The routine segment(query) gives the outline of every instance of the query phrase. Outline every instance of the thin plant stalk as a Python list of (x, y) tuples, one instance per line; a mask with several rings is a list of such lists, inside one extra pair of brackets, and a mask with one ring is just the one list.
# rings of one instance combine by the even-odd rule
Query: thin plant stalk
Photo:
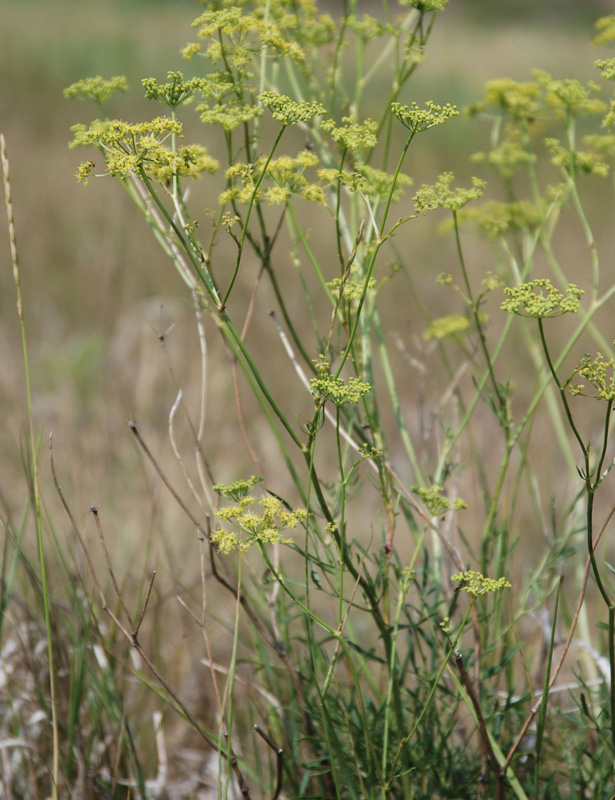
[(41, 510), (41, 500), (39, 480), (39, 452), (36, 442), (32, 401), (30, 370), (21, 287), (19, 263), (12, 202), (9, 166), (4, 135), (0, 133), (0, 156), (2, 161), (6, 211), (7, 216), (12, 267), (17, 296), (17, 311), (20, 325), (24, 370), (29, 431), (29, 445), (32, 475), (33, 497), (41, 582), (41, 588), (47, 647), (53, 748), (53, 758), (51, 768), (51, 793), (53, 800), (57, 800), (60, 776), (60, 751), (58, 721), (56, 675), (53, 641), (53, 631), (50, 608), (50, 590), (47, 574)]

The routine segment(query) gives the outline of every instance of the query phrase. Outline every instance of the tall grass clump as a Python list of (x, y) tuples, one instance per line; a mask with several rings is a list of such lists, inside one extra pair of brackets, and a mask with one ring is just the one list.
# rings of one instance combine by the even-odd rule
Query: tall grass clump
[[(3, 679), (10, 701), (2, 707), (6, 796), (357, 798), (612, 798), (615, 757), (615, 591), (610, 540), (615, 387), (612, 318), (615, 277), (592, 230), (593, 183), (613, 175), (615, 107), (599, 95), (615, 77), (615, 58), (595, 62), (604, 86), (534, 71), (526, 81), (489, 80), (484, 98), (466, 110), (489, 145), (473, 157), (475, 176), (458, 182), (450, 170), (413, 189), (412, 174), (428, 139), (461, 123), (454, 97), (415, 103), (412, 85), (445, 0), (383, 0), (375, 17), (353, 0), (322, 9), (315, 0), (218, 0), (206, 3), (183, 53), (189, 70), (143, 79), (143, 91), (157, 108), (145, 122), (113, 118), (113, 95), (128, 90), (124, 77), (90, 77), (71, 85), (64, 94), (97, 104), (96, 120), (74, 125), (71, 146), (89, 148), (76, 176), (85, 184), (113, 176), (145, 218), (135, 237), (154, 236), (185, 285), (184, 298), (194, 311), (198, 388), (177, 370), (159, 334), (176, 400), (168, 410), (168, 449), (155, 448), (138, 419), (128, 422), (138, 450), (195, 537), (185, 559), (197, 565), (198, 591), (166, 576), (198, 648), (209, 701), (200, 709), (174, 680), (174, 653), (164, 646), (174, 621), (157, 614), (158, 571), (135, 584), (108, 546), (104, 508), (91, 506), (93, 538), (74, 511), (84, 500), (61, 485), (66, 456), (49, 441), (52, 480), (73, 534), (70, 556), (41, 511), (38, 470), (44, 448), (32, 422), (28, 461), (40, 554), (38, 566), (28, 561), (24, 522), (10, 525), (3, 554)], [(177, 715), (199, 754), (192, 770), (167, 755), (161, 711)], [(435, 273), (416, 263), (412, 241), (436, 213), (450, 244), (430, 232)], [(26, 693), (9, 664), (15, 645), (37, 635), (44, 666), (20, 661)], [(10, 590), (19, 564), (30, 593), (8, 633)], [(208, 398), (232, 382), (237, 403), (208, 415)], [(27, 691), (40, 697), (40, 731), (32, 735), (24, 705)], [(597, 22), (595, 44), (615, 42), (615, 17)], [(52, 542), (61, 569), (52, 591), (44, 571)], [(213, 448), (210, 431), (231, 427), (231, 447)]]

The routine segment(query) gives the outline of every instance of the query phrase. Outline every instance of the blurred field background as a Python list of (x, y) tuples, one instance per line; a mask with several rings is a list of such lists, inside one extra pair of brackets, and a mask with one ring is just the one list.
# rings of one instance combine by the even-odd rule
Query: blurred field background
[[(113, 100), (112, 115), (133, 121), (160, 113), (142, 98), (141, 77), (164, 78), (171, 68), (191, 72), (177, 51), (191, 38), (190, 22), (202, 9), (190, 0), (107, 2), (48, 0), (0, 0), (0, 127), (7, 141), (31, 365), (36, 422), (42, 432), (41, 477), (45, 516), (62, 549), (69, 530), (50, 480), (46, 450), (47, 433), (53, 430), (56, 462), (64, 490), (85, 530), (92, 534), (88, 504), (98, 504), (120, 575), (127, 571), (139, 586), (154, 563), (161, 576), (155, 614), (165, 614), (165, 648), (182, 646), (187, 657), (176, 659), (177, 680), (199, 702), (199, 675), (190, 668), (202, 657), (202, 645), (174, 598), (178, 588), (199, 584), (193, 534), (135, 447), (126, 422), (134, 416), (153, 451), (168, 455), (167, 419), (177, 391), (167, 371), (157, 334), (175, 326), (166, 339), (174, 369), (188, 397), (196, 398), (198, 341), (187, 292), (117, 183), (105, 178), (80, 187), (73, 174), (86, 153), (68, 150), (71, 123), (91, 120), (94, 108), (63, 99), (62, 88), (85, 76), (126, 74), (131, 92)], [(454, 0), (438, 19), (425, 62), (402, 101), (452, 101), (460, 107), (480, 99), (485, 79), (505, 76), (524, 81), (535, 66), (563, 78), (598, 79), (592, 62), (601, 55), (590, 43), (595, 18), (610, 11), (610, 3), (523, 2), (497, 3)], [(29, 496), (24, 463), (27, 425), (21, 344), (5, 222), (0, 227), (0, 492), (2, 522), (17, 529)], [(254, 471), (236, 429), (231, 368), (220, 348), (213, 347), (209, 369), (207, 453), (219, 481), (229, 481)], [(468, 161), (472, 153), (487, 146), (488, 128), (463, 116), (416, 145), (405, 168), (417, 186), (450, 169), (462, 180), (482, 172)], [(439, 237), (436, 217), (414, 227), (401, 243), (413, 268), (413, 277), (441, 315), (459, 310), (452, 295), (441, 298), (434, 276), (454, 268), (453, 242)], [(409, 294), (392, 289), (386, 300), (390, 313), (389, 329), (417, 354), (425, 324)], [(611, 181), (592, 178), (587, 199), (601, 252), (613, 247), (612, 216), (604, 199), (612, 193)], [(272, 300), (265, 287), (259, 300), (259, 345), (263, 361), (285, 358), (267, 316)], [(559, 244), (567, 266), (588, 262), (582, 238), (577, 229)], [(487, 247), (468, 241), (468, 256), (473, 274), (480, 275), (493, 266)], [(262, 456), (270, 445), (269, 434), (255, 426), (249, 431)], [(565, 492), (547, 450), (543, 456), (546, 473), (554, 475), (553, 492)], [(280, 385), (277, 391), (292, 404), (301, 393), (300, 387)], [(413, 396), (414, 375), (399, 379), (408, 404)], [(191, 140), (198, 141), (203, 129), (196, 118), (186, 126)], [(606, 338), (614, 336), (611, 312), (604, 316)], [(215, 207), (216, 197), (202, 197), (202, 209)], [(615, 279), (615, 265), (605, 260), (603, 269)], [(365, 3), (365, 10), (376, 14), (379, 3)], [(204, 141), (215, 156), (217, 144)], [(35, 553), (35, 540), (23, 546)], [(179, 623), (168, 625), (170, 613)]]

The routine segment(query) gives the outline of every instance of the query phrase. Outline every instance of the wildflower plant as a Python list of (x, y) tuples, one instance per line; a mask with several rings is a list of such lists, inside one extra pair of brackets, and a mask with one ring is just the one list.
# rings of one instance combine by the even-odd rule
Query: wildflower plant
[[(594, 767), (615, 753), (615, 677), (597, 689), (572, 691), (584, 713), (561, 724), (583, 726), (597, 749), (570, 765), (560, 747), (543, 769), (546, 713), (560, 714), (550, 694), (575, 639), (587, 662), (603, 645), (615, 676), (615, 601), (593, 500), (614, 464), (610, 446), (614, 354), (595, 317), (615, 296), (612, 282), (606, 288), (581, 186), (609, 175), (614, 157), (613, 112), (596, 85), (534, 71), (526, 82), (493, 79), (467, 113), (490, 128), (489, 143), (472, 159), (478, 175), (458, 185), (448, 166), (412, 193), (412, 153), (420, 158), (433, 128), (454, 128), (460, 112), (453, 102), (414, 102), (413, 83), (446, 0), (384, 0), (376, 19), (353, 0), (336, 7), (313, 0), (214, 0), (193, 22), (193, 36), (182, 52), (193, 78), (176, 71), (143, 79), (141, 87), (153, 110), (148, 121), (124, 121), (111, 116), (113, 95), (128, 89), (123, 77), (80, 79), (65, 95), (96, 103), (92, 121), (74, 125), (71, 146), (87, 149), (76, 177), (91, 190), (99, 177), (116, 178), (187, 288), (187, 301), (195, 311), (203, 374), (199, 423), (194, 425), (182, 392), (169, 414), (169, 439), (192, 499), (187, 502), (131, 421), (136, 442), (177, 503), (200, 549), (202, 616), (180, 601), (204, 639), (213, 701), (201, 719), (147, 652), (139, 635), (154, 581), (152, 576), (140, 617), (133, 617), (104, 549), (118, 603), (109, 603), (59, 481), (56, 486), (82, 548), (103, 608), (160, 685), (158, 698), (174, 709), (215, 756), (218, 797), (427, 798), (526, 797), (586, 792), (591, 764), (594, 797), (611, 791), (610, 768)], [(533, 465), (531, 431), (552, 428), (558, 468), (582, 487), (549, 516)], [(207, 347), (221, 347), (216, 385), (235, 387), (236, 410), (225, 407), (215, 426), (232, 425), (232, 446), (215, 450), (205, 427)], [(412, 242), (438, 209), (454, 253), (426, 277), (415, 262)], [(552, 241), (564, 215), (573, 215), (586, 247), (580, 263), (569, 264)], [(588, 395), (604, 402), (598, 447), (590, 447), (579, 407)], [(603, 632), (594, 631), (586, 607), (585, 560), (607, 620)], [(547, 661), (532, 675), (533, 641), (543, 635), (538, 608), (551, 626)], [(558, 586), (565, 572), (578, 606), (558, 619)], [(394, 294), (417, 338), (393, 327), (386, 302)], [(181, 408), (190, 432), (191, 468), (173, 428)], [(208, 625), (215, 616), (225, 640), (225, 665), (214, 655)], [(556, 628), (569, 625), (563, 657), (553, 664)], [(509, 353), (534, 379), (519, 381), (504, 361)], [(214, 475), (242, 475), (250, 459), (256, 476), (219, 484)], [(537, 733), (530, 760), (520, 750), (531, 726)], [(597, 61), (601, 79), (613, 80), (612, 60)], [(196, 179), (203, 188), (207, 210), (188, 191)], [(599, 41), (611, 41), (612, 20), (598, 24)], [(488, 253), (487, 265), (474, 263), (478, 246)], [(594, 710), (607, 697), (610, 721)], [(244, 390), (255, 400), (244, 412)], [(563, 379), (569, 359), (578, 366)], [(534, 559), (539, 538), (545, 551)]]
[(219, 485), (213, 486), (214, 490), (235, 500), (236, 505), (219, 507), (217, 511), (217, 518), (232, 525), (237, 530), (233, 531), (219, 527), (211, 533), (211, 542), (216, 545), (222, 554), (227, 555), (235, 549), (244, 552), (256, 544), (262, 545), (291, 544), (293, 539), (281, 537), (282, 532), (288, 529), (296, 528), (299, 524), (306, 521), (307, 515), (305, 510), (287, 510), (279, 497), (271, 496), (264, 496), (258, 502), (261, 512), (254, 512), (255, 499), (247, 493), (257, 480), (252, 478), (248, 481), (239, 481), (227, 486)]

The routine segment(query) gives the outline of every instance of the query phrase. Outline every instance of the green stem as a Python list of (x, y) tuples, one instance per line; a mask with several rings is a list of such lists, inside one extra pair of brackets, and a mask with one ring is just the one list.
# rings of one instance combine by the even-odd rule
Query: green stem
[(421, 722), (432, 702), (440, 680), (445, 669), (456, 649), (475, 601), (473, 598), (463, 619), (453, 642), (440, 667), (420, 714), (415, 721), (410, 731), (400, 742), (391, 767), (391, 777), (389, 783), (393, 780), (395, 768), (406, 745), (419, 727)]
[[(348, 549), (346, 545), (346, 522), (345, 518), (346, 498), (346, 481), (344, 461), (341, 442), (340, 431), (340, 406), (336, 406), (336, 424), (335, 428), (340, 492), (339, 503), (339, 514), (340, 552), (340, 564), (344, 564), (346, 559)], [(343, 615), (344, 591), (344, 571), (340, 568), (339, 573), (338, 600), (338, 628), (341, 630)]]
[(399, 588), (399, 592), (392, 632), (392, 644), (389, 661), (389, 673), (387, 693), (384, 706), (384, 728), (382, 750), (382, 774), (386, 774), (387, 761), (389, 757), (389, 734), (391, 721), (389, 712), (394, 693), (394, 686), (398, 683), (397, 674), (398, 672), (396, 664), (397, 658), (397, 642), (401, 615), (406, 595), (409, 588), (409, 582), (405, 577), (400, 581)]
[(575, 117), (569, 116), (567, 120), (566, 133), (570, 159), (570, 171), (566, 176), (570, 188), (573, 204), (584, 232), (586, 239), (587, 245), (590, 250), (592, 264), (593, 280), (594, 300), (598, 297), (600, 278), (600, 268), (598, 254), (596, 244), (591, 227), (583, 209), (578, 193), (574, 160), (575, 146)]
[(179, 228), (154, 190), (153, 186), (142, 165), (139, 165), (139, 174), (152, 198), (171, 228), (174, 232), (205, 287), (213, 300), (217, 303), (219, 303), (218, 293), (208, 273), (203, 271), (201, 262), (190, 243)]
[(292, 202), (289, 202), (288, 209), (294, 230), (309, 260), (312, 265), (325, 294), (329, 300), (332, 306), (335, 306), (336, 302), (328, 286), (319, 264), (311, 249), (303, 231), (302, 227), (297, 218)]
[(232, 277), (222, 300), (222, 308), (225, 308), (237, 277), (241, 260), (249, 222), (252, 210), (256, 201), (258, 191), (267, 171), (270, 162), (282, 136), (287, 126), (282, 125), (270, 150), (265, 163), (252, 192), (244, 220), (241, 235), (239, 239), (237, 257)]
[(607, 409), (606, 407), (605, 420), (603, 430), (603, 442), (601, 451), (596, 469), (594, 486), (597, 488), (601, 481), (601, 475), (609, 439), (610, 420), (612, 409), (612, 400), (610, 400), (606, 403)]
[(611, 727), (611, 737), (614, 750), (615, 750), (615, 604), (610, 604), (608, 611), (608, 634), (609, 638), (608, 645), (610, 672), (610, 705)]
[[(576, 438), (584, 455), (587, 455), (587, 447), (580, 435), (573, 418), (568, 402), (566, 394), (565, 387), (561, 385), (555, 368), (552, 361), (544, 332), (544, 326), (543, 319), (539, 317), (538, 322), (541, 343), (543, 348), (549, 369), (559, 392), (568, 422), (568, 423)], [(586, 479), (589, 480), (589, 474)]]
[[(385, 239), (381, 236), (375, 244), (364, 279), (364, 283), (358, 303), (352, 328), (350, 333), (348, 342), (341, 357), (339, 366), (336, 371), (335, 378), (339, 377), (343, 367), (350, 354), (359, 324), (361, 313), (378, 253)], [(387, 200), (381, 224), (381, 231), (384, 231), (394, 192), (397, 181), (401, 168), (409, 147), (415, 135), (411, 134), (408, 138), (401, 153), (393, 179)]]
[[(584, 459), (584, 474), (585, 490), (587, 494), (586, 520), (588, 553), (598, 589), (609, 611), (609, 622), (614, 605), (613, 601), (609, 595), (602, 579), (595, 555), (595, 547), (593, 539), (593, 514), (595, 493), (600, 480), (600, 473), (605, 455), (612, 402), (609, 400), (606, 418), (603, 445), (595, 481), (591, 480), (590, 453), (589, 445), (584, 443), (574, 421), (568, 402), (565, 391), (558, 378), (555, 367), (552, 362), (544, 333), (543, 319), (539, 318), (538, 322), (541, 341), (550, 372), (558, 388), (569, 425), (579, 443)], [(615, 709), (615, 699), (611, 691), (612, 709)], [(609, 642), (609, 656), (611, 659), (612, 638)], [(613, 674), (614, 661), (611, 661), (611, 674)], [(612, 722), (615, 730), (615, 715), (613, 715)]]
[(295, 444), (303, 451), (304, 447), (303, 443), (271, 394), (252, 357), (232, 322), (230, 317), (226, 311), (223, 309), (220, 313), (220, 319), (230, 334), (232, 338), (249, 368), (261, 391), (267, 400), (272, 409)]
[(50, 609), (50, 592), (47, 574), (43, 535), (39, 478), (38, 450), (35, 437), (29, 359), (21, 287), (20, 274), (11, 193), (9, 167), (4, 136), (0, 134), (0, 156), (2, 161), (4, 188), (12, 266), (17, 298), (17, 309), (19, 317), (24, 369), (29, 435), (29, 444), (32, 473), (32, 495), (34, 506), (38, 552), (40, 568), (41, 593), (43, 605), (49, 674), (49, 681), (53, 751), (51, 768), (52, 792), (53, 800), (57, 800), (60, 776), (59, 759), (60, 755), (57, 702), (56, 671), (53, 646), (53, 632)]
[(454, 230), (458, 257), (461, 267), (466, 291), (482, 351), (486, 362), (487, 368), (494, 393), (498, 400), (499, 414), (499, 421), (503, 428), (508, 443), (510, 439), (510, 423), (508, 417), (508, 411), (506, 399), (501, 390), (494, 373), (492, 359), (489, 353), (483, 328), (479, 315), (479, 302), (474, 300), (472, 289), (469, 279), (461, 244), (457, 211), (453, 209)]

